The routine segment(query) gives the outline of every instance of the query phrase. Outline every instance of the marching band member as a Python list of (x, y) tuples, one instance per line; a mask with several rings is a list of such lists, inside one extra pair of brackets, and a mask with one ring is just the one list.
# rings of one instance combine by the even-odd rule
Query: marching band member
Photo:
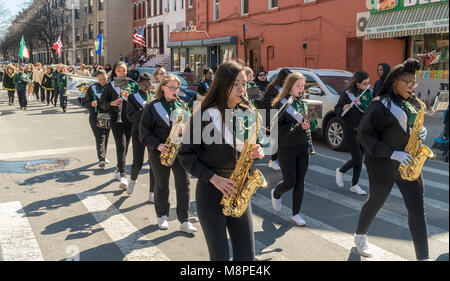
[[(60, 71), (56, 76), (56, 83), (58, 86), (58, 93), (60, 97), (60, 106), (65, 114), (67, 107), (67, 75), (66, 75), (68, 71), (66, 65), (61, 64), (60, 67)], [(56, 103), (56, 98), (55, 100), (55, 105)]]
[[(397, 65), (391, 69), (379, 94), (370, 104), (361, 120), (358, 132), (358, 139), (366, 151), (365, 163), (369, 177), (370, 191), (369, 197), (362, 207), (355, 236), (355, 245), (360, 255), (371, 257), (372, 253), (367, 240), (368, 230), (378, 211), (383, 205), (391, 191), (394, 183), (396, 183), (402, 194), (408, 213), (408, 220), (417, 259), (422, 260), (428, 260), (429, 256), (425, 213), (424, 206), (424, 187), (422, 174), (416, 181), (409, 181), (402, 179), (399, 173), (399, 165), (402, 164), (406, 166), (412, 163), (411, 155), (404, 151), (410, 137), (410, 131), (414, 124), (417, 112), (408, 99), (418, 85), (415, 74), (420, 68), (419, 62), (415, 59), (410, 58), (401, 64)], [(426, 138), (427, 130), (423, 127), (417, 135), (423, 142)]]
[(286, 77), (282, 90), (272, 102), (272, 107), (279, 108), (284, 104), (289, 96), (293, 97), (294, 101), (278, 119), (278, 157), (281, 170), (283, 177), (283, 181), (275, 188), (271, 192), (272, 204), (275, 211), (280, 213), (282, 204), (281, 197), (284, 193), (293, 188), (293, 195), (292, 199), (293, 203), (291, 220), (299, 226), (304, 226), (306, 223), (299, 213), (301, 208), (304, 192), (305, 178), (309, 163), (308, 142), (306, 131), (308, 129), (315, 130), (317, 126), (317, 120), (314, 119), (309, 122), (305, 119), (306, 112), (300, 99), (304, 99), (304, 88), (306, 79), (301, 73), (293, 73)]
[[(46, 67), (46, 72), (43, 77), (42, 84), (43, 89), (45, 89), (46, 93), (46, 100), (48, 106), (50, 103), (50, 97), (53, 96), (54, 89), (52, 77), (53, 77), (53, 70), (52, 66), (48, 65)], [(52, 102), (53, 104), (53, 99)]]
[(161, 67), (159, 67), (154, 71), (153, 76), (153, 88), (156, 89), (157, 89), (159, 84), (167, 74), (165, 68)]
[[(243, 215), (238, 218), (224, 215), (220, 204), (222, 197), (237, 194), (236, 183), (229, 179), (236, 165), (239, 153), (236, 147), (237, 139), (227, 126), (227, 122), (223, 122), (226, 110), (234, 110), (240, 108), (241, 97), (245, 96), (247, 83), (246, 76), (241, 65), (234, 62), (227, 62), (220, 65), (216, 72), (214, 80), (208, 93), (202, 101), (200, 111), (195, 112), (189, 127), (188, 135), (195, 140), (184, 141), (179, 156), (182, 164), (190, 174), (198, 179), (196, 190), (196, 201), (198, 217), (202, 227), (211, 260), (216, 260), (229, 261), (229, 249), (227, 237), (227, 229), (231, 237), (233, 258), (234, 261), (253, 261), (255, 257), (255, 243), (252, 216), (252, 209), (250, 204)], [(264, 157), (261, 147), (257, 144), (252, 151), (251, 159)], [(201, 132), (209, 128), (215, 141), (206, 140)], [(199, 125), (194, 124), (197, 118), (196, 114), (204, 113), (209, 121), (201, 121), (204, 117), (198, 116)], [(196, 136), (200, 136), (197, 142)], [(220, 133), (225, 130), (225, 134)], [(227, 136), (226, 131), (230, 132)], [(237, 122), (233, 122), (235, 126)]]
[[(150, 74), (146, 73), (141, 73), (138, 79), (138, 82), (141, 90), (129, 96), (127, 106), (127, 116), (129, 120), (133, 124), (132, 131), (133, 162), (131, 169), (131, 180), (126, 191), (130, 196), (133, 192), (135, 184), (136, 185), (138, 176), (143, 164), (145, 150), (145, 146), (141, 144), (139, 137), (139, 127), (144, 107), (150, 102), (152, 95), (150, 91), (152, 87), (152, 78)], [(150, 179), (150, 192), (148, 201), (152, 203), (154, 202), (154, 194), (155, 180), (152, 168), (149, 173)], [(148, 152), (149, 158), (151, 152), (149, 147)]]
[(110, 129), (99, 128), (97, 125), (97, 114), (103, 112), (102, 108), (98, 105), (107, 83), (107, 73), (103, 70), (99, 70), (96, 77), (98, 82), (89, 87), (85, 95), (82, 105), (89, 110), (89, 122), (94, 135), (96, 140), (96, 145), (97, 155), (99, 162), (99, 168), (104, 169), (106, 164), (109, 164), (109, 162), (106, 158), (108, 139), (109, 139)]
[(170, 119), (174, 111), (191, 115), (186, 105), (182, 101), (178, 99), (178, 93), (182, 82), (174, 75), (167, 75), (160, 82), (152, 102), (144, 108), (139, 129), (140, 140), (143, 145), (150, 148), (150, 165), (153, 171), (155, 178), (155, 208), (158, 219), (158, 227), (162, 230), (168, 229), (168, 217), (170, 208), (169, 197), (169, 183), (170, 169), (174, 174), (177, 204), (177, 216), (180, 223), (180, 230), (189, 233), (193, 233), (198, 230), (188, 221), (189, 199), (190, 192), (189, 187), (190, 181), (189, 176), (186, 171), (181, 165), (177, 155), (171, 168), (162, 165), (160, 158), (161, 153), (167, 153), (169, 146), (165, 143), (172, 129), (173, 123)]
[(24, 74), (25, 72), (28, 76), (30, 81), (27, 88), (27, 99), (30, 100), (33, 98), (33, 79), (32, 81), (34, 69), (33, 64), (30, 63), (25, 66), (25, 69)]
[(22, 110), (26, 110), (27, 108), (27, 92), (26, 94), (28, 84), (29, 84), (30, 79), (28, 75), (24, 72), (24, 68), (23, 66), (19, 66), (18, 70), (19, 70), (14, 76), (13, 80), (18, 96), (20, 108)]
[(128, 181), (126, 177), (126, 156), (131, 136), (132, 124), (128, 121), (126, 109), (127, 109), (127, 102), (129, 94), (139, 91), (139, 86), (134, 80), (128, 80), (127, 86), (120, 88), (115, 86), (115, 78), (127, 78), (127, 66), (125, 62), (119, 61), (113, 68), (111, 76), (111, 82), (106, 85), (100, 100), (100, 105), (102, 109), (111, 114), (111, 128), (116, 144), (117, 168), (114, 174), (114, 178), (120, 181), (119, 188), (126, 189), (128, 185)]
[(353, 177), (350, 191), (359, 195), (366, 195), (367, 193), (358, 184), (359, 178), (361, 173), (364, 151), (360, 144), (358, 143), (356, 134), (359, 124), (364, 112), (372, 99), (372, 90), (368, 88), (370, 79), (368, 74), (364, 70), (359, 70), (354, 74), (349, 86), (345, 92), (341, 94), (338, 103), (335, 107), (336, 116), (341, 116), (345, 110), (349, 111), (342, 117), (344, 121), (344, 133), (352, 158), (341, 167), (336, 169), (336, 183), (338, 187), (343, 188), (344, 186), (344, 174), (349, 170), (353, 168)]
[(57, 64), (55, 68), (55, 71), (53, 72), (52, 81), (54, 89), (51, 96), (51, 102), (56, 108), (57, 104), (58, 97), (60, 94), (60, 90), (61, 92), (60, 86), (58, 82), (58, 78), (61, 74), (61, 64)]
[(15, 68), (12, 64), (8, 64), (6, 67), (6, 72), (3, 77), (3, 89), (7, 91), (8, 93), (9, 102), (9, 106), (13, 105), (14, 103), (14, 95), (16, 90), (13, 79), (14, 79), (15, 72)]

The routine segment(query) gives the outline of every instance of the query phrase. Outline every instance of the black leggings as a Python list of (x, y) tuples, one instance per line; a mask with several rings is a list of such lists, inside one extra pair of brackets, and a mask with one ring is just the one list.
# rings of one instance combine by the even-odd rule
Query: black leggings
[(15, 91), (8, 91), (8, 93), (9, 103), (12, 104), (14, 103), (14, 97)]
[(41, 102), (44, 103), (45, 103), (45, 96), (46, 96), (45, 94), (46, 90), (42, 87), (40, 87)]
[(36, 97), (36, 100), (39, 101), (39, 92), (40, 86), (38, 82), (34, 82), (33, 85), (34, 85), (33, 88), (33, 92)]
[(112, 122), (111, 127), (115, 141), (116, 147), (117, 163), (117, 167), (120, 172), (122, 178), (126, 176), (126, 157), (131, 137), (132, 123), (124, 120), (122, 123)]
[(198, 179), (196, 190), (196, 203), (198, 216), (206, 241), (211, 261), (229, 261), (229, 247), (227, 237), (227, 229), (229, 233), (232, 247), (233, 261), (255, 261), (255, 242), (253, 229), (253, 225), (251, 204), (249, 204), (247, 210), (240, 218), (236, 218), (225, 216), (222, 212), (222, 207), (220, 204), (223, 194), (211, 184)]
[(367, 234), (368, 230), (376, 215), (383, 205), (391, 191), (394, 183), (396, 183), (401, 193), (408, 212), (408, 222), (413, 241), (417, 259), (429, 259), (427, 232), (426, 220), (424, 206), (424, 192), (423, 179), (422, 175), (415, 181), (410, 182), (402, 179), (399, 174), (398, 169), (398, 162), (386, 159), (379, 159), (372, 161), (366, 159), (365, 163), (367, 168), (370, 186), (370, 194), (368, 199), (362, 207), (356, 232), (356, 234)]
[(179, 222), (182, 223), (188, 221), (189, 215), (188, 217), (190, 193), (189, 187), (190, 181), (189, 176), (185, 169), (181, 165), (177, 156), (172, 167), (163, 166), (160, 161), (160, 152), (152, 149), (150, 152), (150, 165), (155, 176), (155, 208), (157, 217), (168, 216), (170, 208), (169, 197), (169, 185), (170, 171), (171, 169), (174, 175), (176, 193), (177, 205), (176, 211)]
[(99, 161), (105, 161), (106, 157), (107, 147), (110, 131), (110, 129), (105, 129), (97, 127), (96, 122), (96, 115), (90, 115), (89, 120), (90, 125), (96, 140), (96, 144), (97, 156)]
[(47, 105), (49, 105), (51, 100), (53, 100), (54, 92), (54, 90), (46, 90), (46, 99)]
[(357, 140), (357, 131), (353, 128), (348, 127), (346, 126), (344, 130), (346, 137), (347, 142), (352, 158), (347, 162), (340, 168), (340, 172), (345, 173), (350, 169), (353, 168), (352, 186), (357, 185), (361, 174), (364, 151), (362, 147)]
[(52, 97), (51, 99), (53, 100), (55, 108), (57, 105), (58, 96), (60, 95), (60, 91), (58, 90), (54, 90), (52, 93)]
[(26, 90), (19, 90), (17, 91), (19, 102), (20, 108), (26, 108), (27, 106)]
[[(145, 146), (142, 145), (139, 139), (139, 128), (133, 126), (132, 131), (132, 137), (133, 159), (133, 163), (131, 169), (131, 180), (136, 181), (140, 172), (141, 168), (142, 169), (145, 151)], [(150, 182), (149, 180), (150, 186), (150, 192), (154, 192), (155, 182), (155, 180), (152, 168), (149, 172)], [(150, 148), (147, 149), (148, 153), (148, 154), (150, 158)]]
[(299, 146), (281, 146), (278, 150), (278, 159), (283, 177), (283, 181), (275, 188), (274, 197), (278, 199), (286, 192), (293, 188), (293, 199), (292, 214), (294, 216), (300, 212), (301, 207), (304, 194), (305, 178), (309, 163), (308, 144), (304, 144)]

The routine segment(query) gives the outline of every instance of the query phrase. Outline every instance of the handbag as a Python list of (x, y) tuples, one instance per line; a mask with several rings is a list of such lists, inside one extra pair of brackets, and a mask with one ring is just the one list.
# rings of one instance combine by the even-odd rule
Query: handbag
[(111, 125), (111, 115), (108, 113), (99, 113), (97, 116), (97, 127), (105, 129), (110, 129)]

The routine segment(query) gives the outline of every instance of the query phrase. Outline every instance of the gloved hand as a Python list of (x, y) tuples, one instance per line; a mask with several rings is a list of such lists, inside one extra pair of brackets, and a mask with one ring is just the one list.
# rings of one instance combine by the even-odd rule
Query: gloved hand
[(413, 159), (411, 155), (405, 152), (401, 151), (394, 151), (391, 156), (390, 158), (397, 161), (401, 164), (405, 166), (407, 166), (411, 164)]
[(427, 130), (424, 126), (419, 132), (418, 135), (422, 142), (425, 141), (425, 140), (427, 136)]

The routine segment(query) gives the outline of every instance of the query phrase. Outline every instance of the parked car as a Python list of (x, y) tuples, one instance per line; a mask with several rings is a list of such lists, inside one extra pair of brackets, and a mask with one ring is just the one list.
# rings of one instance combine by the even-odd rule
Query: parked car
[[(157, 68), (142, 67), (136, 66), (136, 70), (137, 70), (141, 73), (145, 72), (151, 74), (149, 75), (153, 75), (154, 72)], [(128, 67), (128, 71), (129, 70), (132, 68)]]
[[(315, 132), (323, 137), (330, 148), (334, 150), (345, 150), (346, 148), (344, 131), (343, 128), (344, 124), (342, 119), (336, 115), (334, 108), (338, 101), (340, 93), (342, 93), (349, 84), (353, 74), (350, 72), (342, 70), (324, 69), (314, 69), (304, 68), (286, 67), (293, 72), (298, 72), (302, 74), (306, 77), (305, 92), (309, 99), (321, 101), (323, 103), (322, 112), (322, 119), (318, 119), (318, 130)], [(282, 68), (271, 71), (269, 71), (267, 79), (270, 81), (274, 80)]]

